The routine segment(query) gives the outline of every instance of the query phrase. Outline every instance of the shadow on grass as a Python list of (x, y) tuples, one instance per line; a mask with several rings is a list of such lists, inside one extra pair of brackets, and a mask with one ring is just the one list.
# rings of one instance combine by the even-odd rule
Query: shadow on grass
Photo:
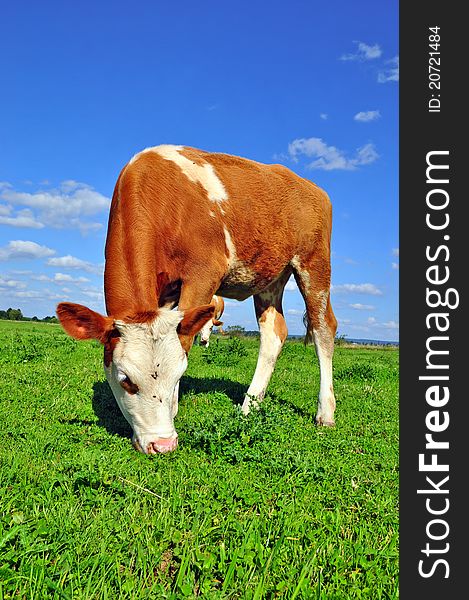
[[(104, 427), (108, 433), (130, 438), (132, 434), (131, 428), (122, 414), (115, 400), (112, 392), (107, 382), (95, 382), (93, 385), (93, 391), (92, 406), (95, 413), (98, 418), (98, 425)], [(183, 376), (180, 385), (180, 398), (185, 394), (190, 392), (198, 394), (199, 393), (219, 392), (224, 393), (236, 404), (242, 404), (247, 387), (237, 382), (226, 379), (219, 378), (215, 379), (211, 378), (197, 378), (189, 376)], [(182, 406), (184, 402), (184, 398), (181, 399)]]
[(279, 396), (273, 392), (269, 393), (267, 388), (267, 394), (275, 401), (280, 405), (284, 406), (299, 416), (309, 419), (314, 418), (316, 410), (317, 402), (311, 402), (311, 405), (306, 408), (301, 407), (294, 403), (293, 401), (285, 399), (284, 397)]
[(123, 437), (129, 438), (133, 435), (130, 426), (121, 412), (116, 402), (112, 392), (107, 382), (95, 382), (93, 385), (93, 391), (92, 406), (95, 413), (98, 418), (98, 425), (103, 427), (111, 434), (117, 434)]
[[(233, 402), (235, 404), (242, 404), (245, 394), (247, 390), (247, 386), (243, 385), (238, 382), (223, 378), (207, 378), (205, 377), (199, 378), (186, 375), (182, 377), (180, 385), (180, 397), (188, 392), (199, 393), (203, 393), (218, 392), (226, 394)], [(182, 404), (184, 401), (182, 398)]]

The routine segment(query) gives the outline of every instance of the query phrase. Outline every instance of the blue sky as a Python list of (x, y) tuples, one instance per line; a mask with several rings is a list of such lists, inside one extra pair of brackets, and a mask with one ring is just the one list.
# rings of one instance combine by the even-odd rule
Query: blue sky
[[(324, 188), (332, 199), (334, 215), (332, 247), (332, 301), (339, 323), (339, 334), (354, 338), (398, 340), (398, 78), (398, 1), (298, 1), (178, 2), (102, 0), (63, 1), (8, 3), (2, 7), (0, 125), (0, 308), (19, 307), (26, 316), (53, 314), (59, 300), (80, 302), (104, 313), (102, 267), (109, 202), (119, 170), (135, 153), (148, 146), (171, 143), (240, 155), (265, 163), (280, 162)], [(290, 334), (302, 334), (303, 301), (292, 281), (284, 294), (284, 307)], [(224, 323), (257, 329), (251, 299), (242, 303), (227, 301)]]

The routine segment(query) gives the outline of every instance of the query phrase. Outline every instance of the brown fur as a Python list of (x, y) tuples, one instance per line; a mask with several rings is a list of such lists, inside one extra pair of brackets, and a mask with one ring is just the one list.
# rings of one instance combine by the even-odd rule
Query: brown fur
[(109, 333), (107, 337), (104, 342), (104, 363), (106, 367), (109, 367), (111, 363), (114, 350), (120, 338), (120, 334), (117, 329), (113, 328)]

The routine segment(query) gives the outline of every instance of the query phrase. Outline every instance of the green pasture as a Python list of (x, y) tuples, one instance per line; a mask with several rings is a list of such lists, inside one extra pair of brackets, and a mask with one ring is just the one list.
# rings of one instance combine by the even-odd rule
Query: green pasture
[(258, 340), (212, 337), (210, 349), (194, 346), (182, 384), (177, 425), (180, 447), (169, 455), (144, 456), (131, 448), (129, 428), (116, 405), (103, 375), (101, 346), (94, 342), (75, 342), (53, 324), (0, 322), (0, 466), (0, 600), (9, 599), (274, 599), (395, 599), (398, 595), (398, 351), (394, 348), (336, 348), (334, 374), (337, 405), (335, 429), (318, 428), (314, 423), (319, 376), (314, 348), (288, 340), (280, 356), (262, 408), (245, 418), (238, 409), (255, 368)]

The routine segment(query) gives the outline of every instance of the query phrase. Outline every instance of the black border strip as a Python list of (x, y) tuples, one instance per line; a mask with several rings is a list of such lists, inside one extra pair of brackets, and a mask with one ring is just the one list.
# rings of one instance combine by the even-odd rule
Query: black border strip
[[(467, 345), (467, 286), (469, 254), (466, 243), (469, 238), (466, 214), (469, 203), (468, 192), (461, 188), (468, 167), (464, 163), (468, 153), (462, 138), (468, 122), (463, 89), (468, 69), (462, 67), (469, 31), (457, 3), (429, 1), (422, 3), (400, 3), (400, 375), (400, 467), (401, 471), (400, 566), (400, 597), (406, 600), (421, 597), (427, 600), (464, 597), (465, 591), (467, 516), (466, 465), (469, 436), (467, 415), (468, 395), (465, 377), (469, 372), (469, 349)], [(445, 294), (451, 287), (447, 303), (458, 307), (430, 307), (429, 303), (438, 304), (438, 295), (427, 297), (427, 288), (439, 291), (444, 302)], [(419, 467), (419, 457), (422, 453), (422, 464), (448, 465), (447, 471)], [(436, 448), (426, 448), (428, 434), (443, 444)], [(429, 212), (430, 224), (440, 225), (450, 220), (443, 229), (432, 229), (426, 221)], [(450, 167), (427, 171), (428, 162)], [(447, 199), (448, 205), (440, 210), (430, 208), (426, 202), (444, 205)], [(430, 38), (430, 27), (438, 27), (438, 38)], [(447, 350), (448, 354), (429, 354), (429, 349)], [(442, 280), (449, 274), (446, 283), (430, 283), (428, 278)], [(448, 316), (429, 317), (432, 312)], [(444, 402), (445, 386), (450, 396)], [(440, 86), (430, 86), (430, 81), (439, 82)], [(438, 39), (438, 48), (429, 46)]]

